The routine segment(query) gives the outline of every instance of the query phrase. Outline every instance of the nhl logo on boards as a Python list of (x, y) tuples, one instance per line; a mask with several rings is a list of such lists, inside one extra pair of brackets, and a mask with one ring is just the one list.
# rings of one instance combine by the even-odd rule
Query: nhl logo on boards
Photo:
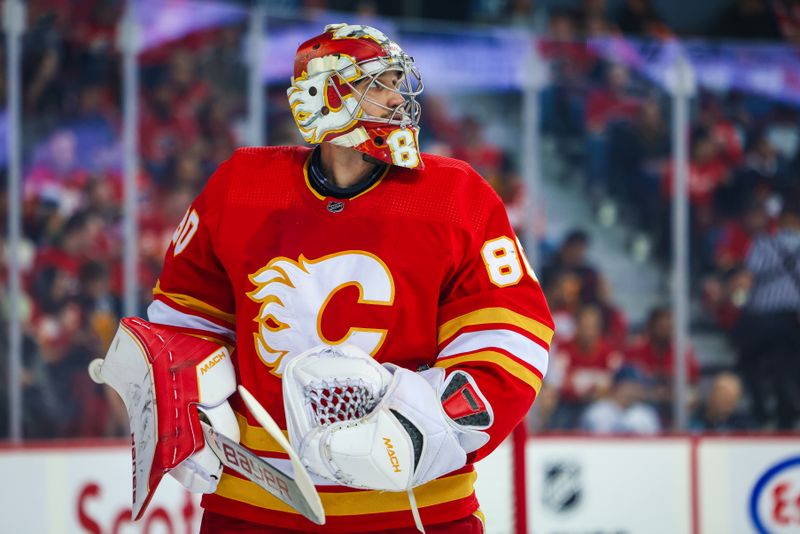
[(544, 479), (542, 501), (548, 508), (557, 513), (565, 513), (580, 503), (582, 495), (580, 467), (577, 463), (565, 461), (555, 461), (544, 466)]
[(331, 213), (339, 213), (343, 211), (345, 203), (341, 201), (329, 201), (327, 205), (327, 210)]

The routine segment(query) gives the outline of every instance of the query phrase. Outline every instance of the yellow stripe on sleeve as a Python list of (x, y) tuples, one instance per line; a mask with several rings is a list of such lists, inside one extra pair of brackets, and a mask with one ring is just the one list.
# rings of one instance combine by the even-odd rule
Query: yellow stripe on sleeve
[(479, 509), (477, 509), (472, 515), (476, 516), (480, 520), (485, 532), (486, 527), (486, 523), (485, 514)]
[(540, 322), (506, 308), (494, 307), (480, 309), (460, 316), (450, 320), (440, 326), (438, 330), (438, 344), (447, 340), (464, 327), (487, 324), (509, 324), (520, 328), (532, 334), (549, 345), (554, 333), (552, 329)]
[[(277, 453), (282, 453), (286, 451), (278, 444), (276, 440), (269, 435), (266, 430), (259, 426), (250, 425), (245, 416), (237, 412), (234, 412), (240, 429), (240, 443), (250, 449), (255, 451)], [(282, 430), (284, 435), (288, 440), (288, 431)]]
[[(319, 492), (323, 507), (327, 516), (345, 516), (384, 513), (408, 510), (410, 505), (406, 492), (389, 492), (377, 490), (365, 490), (348, 492)], [(459, 500), (470, 496), (474, 490), (474, 482), (478, 475), (473, 471), (434, 480), (414, 489), (417, 504), (421, 508)], [(266, 509), (296, 514), (300, 513), (277, 498), (262, 490), (253, 482), (223, 473), (216, 491), (218, 496)]]
[(235, 324), (235, 315), (221, 310), (192, 296), (176, 293), (171, 293), (163, 291), (160, 287), (160, 281), (157, 281), (156, 285), (153, 291), (153, 296), (163, 296), (176, 303), (182, 306), (205, 314), (210, 316), (227, 322), (231, 324)]
[(435, 363), (433, 367), (448, 368), (461, 363), (470, 362), (490, 362), (502, 368), (509, 373), (532, 387), (535, 391), (537, 396), (542, 386), (542, 379), (531, 370), (505, 355), (494, 351), (482, 351), (440, 360)]

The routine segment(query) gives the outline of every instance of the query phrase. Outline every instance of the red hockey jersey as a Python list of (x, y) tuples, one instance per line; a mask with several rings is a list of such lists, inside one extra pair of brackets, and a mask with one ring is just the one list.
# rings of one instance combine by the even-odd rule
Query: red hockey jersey
[[(424, 154), (424, 171), (390, 167), (375, 185), (351, 199), (324, 198), (309, 185), (308, 171), (311, 149), (298, 147), (241, 148), (218, 169), (186, 214), (175, 233), (148, 313), (150, 321), (206, 330), (234, 342), (237, 377), (285, 429), (280, 377), (287, 361), (316, 344), (352, 343), (380, 360), (415, 370), (424, 365), (469, 371), (494, 409), (494, 424), (489, 428), (490, 442), (470, 455), (468, 466), (414, 489), (423, 522), (433, 524), (467, 516), (479, 508), (472, 486), (476, 477), (471, 463), (489, 454), (527, 413), (541, 385), (554, 326), (543, 293), (508, 223), (503, 204), (487, 183), (463, 161)], [(307, 531), (352, 532), (414, 525), (406, 494), (352, 489), (320, 480), (318, 488), (327, 517), (327, 525), (318, 527), (234, 472), (225, 471), (215, 494), (203, 497), (204, 508), (250, 521)], [(280, 465), (286, 456), (248, 414), (239, 397), (230, 399), (240, 421), (242, 445)]]

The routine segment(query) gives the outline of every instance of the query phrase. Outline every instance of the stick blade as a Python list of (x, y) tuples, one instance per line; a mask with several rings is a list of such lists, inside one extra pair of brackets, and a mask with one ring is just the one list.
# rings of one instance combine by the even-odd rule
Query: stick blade
[(225, 466), (239, 473), (269, 493), (285, 503), (316, 524), (321, 525), (325, 524), (325, 517), (319, 497), (312, 485), (313, 495), (311, 495), (292, 477), (282, 471), (251, 452), (235, 441), (215, 431), (209, 424), (200, 421), (206, 441), (216, 455)]
[(289, 456), (293, 470), (294, 480), (298, 489), (304, 497), (313, 515), (321, 521), (316, 521), (310, 517), (308, 518), (319, 524), (324, 524), (325, 514), (319, 495), (305, 467), (295, 451), (278, 426), (269, 414), (251, 393), (240, 384), (238, 390), (248, 409), (257, 421), (267, 432), (284, 450)]

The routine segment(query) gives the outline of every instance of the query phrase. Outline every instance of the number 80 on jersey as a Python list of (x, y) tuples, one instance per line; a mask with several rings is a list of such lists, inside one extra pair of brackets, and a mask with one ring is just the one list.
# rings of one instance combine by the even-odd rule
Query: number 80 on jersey
[(502, 236), (497, 238), (486, 241), (481, 249), (481, 253), (491, 282), (498, 287), (505, 287), (514, 285), (520, 282), (524, 274), (523, 264), (533, 280), (538, 281), (526, 257), (518, 240), (514, 241), (510, 237)]

